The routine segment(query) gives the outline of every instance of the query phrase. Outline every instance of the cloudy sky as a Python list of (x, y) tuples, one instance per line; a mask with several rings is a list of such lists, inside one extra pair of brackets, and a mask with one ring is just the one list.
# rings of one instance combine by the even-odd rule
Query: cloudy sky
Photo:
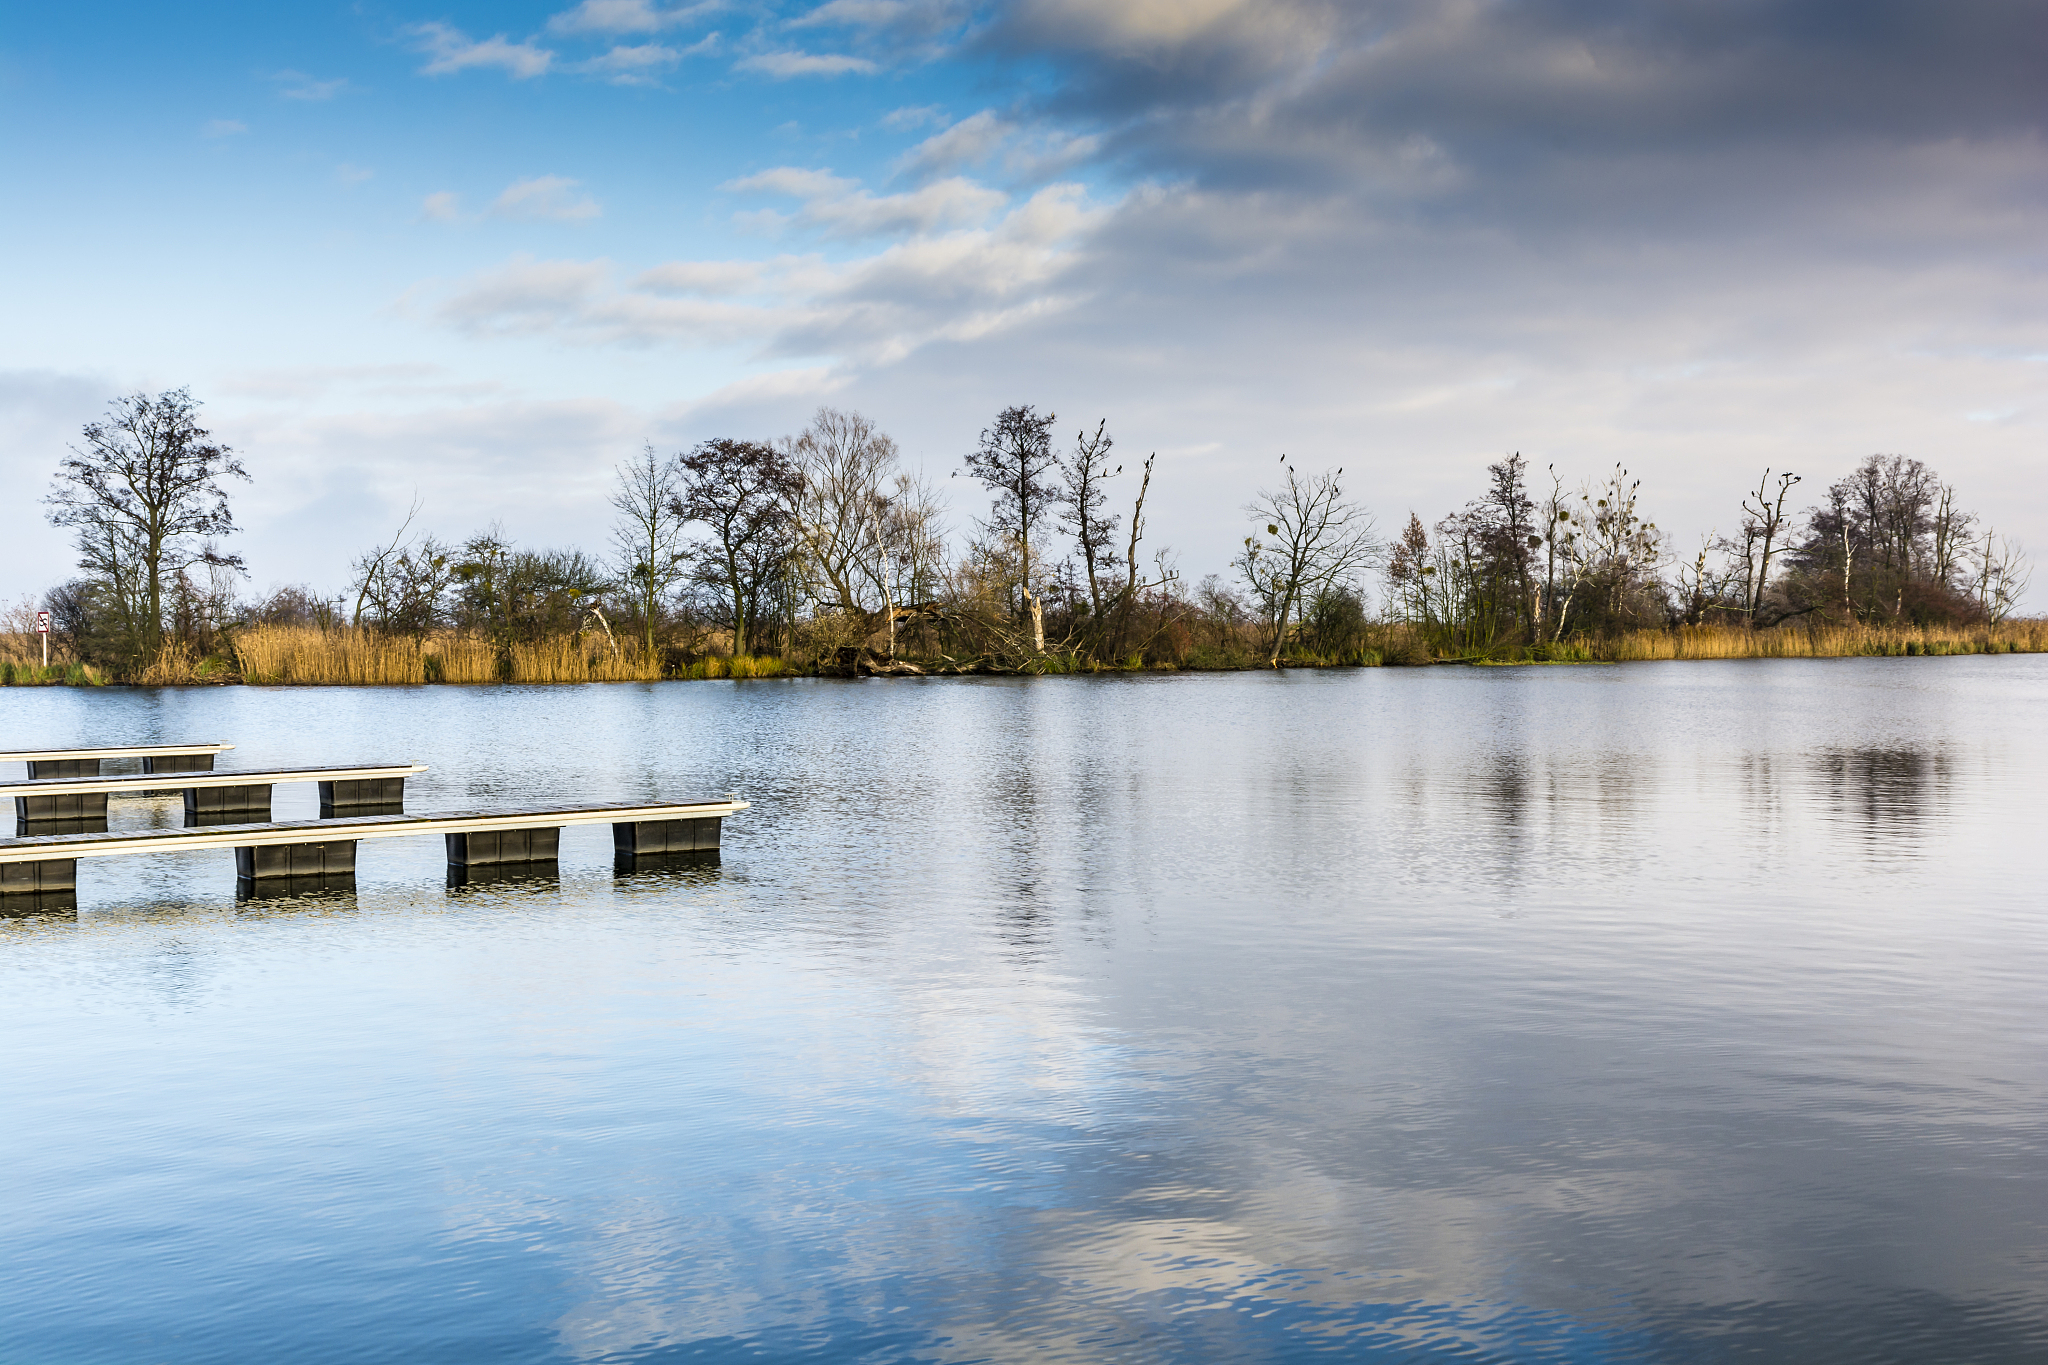
[[(70, 553), (37, 506), (65, 443), (119, 391), (189, 385), (256, 477), (236, 502), (255, 590), (293, 580), (338, 590), (352, 556), (393, 526), (417, 493), (431, 528), (458, 537), (495, 519), (528, 545), (601, 544), (611, 466), (641, 445), (794, 432), (820, 402), (866, 411), (942, 482), (992, 413), (1013, 402), (1057, 410), (1064, 432), (1106, 418), (1123, 454), (1160, 453), (1152, 533), (1192, 575), (1221, 568), (1243, 530), (1240, 507), (1289, 453), (1300, 467), (1337, 466), (1384, 526), (1440, 516), (1479, 491), (1486, 463), (1516, 449), (1575, 483), (1622, 460), (1643, 478), (1645, 508), (1688, 554), (1768, 467), (1797, 470), (1814, 493), (1867, 453), (1900, 451), (1930, 461), (2003, 531), (2048, 549), (2048, 29), (2037, 0), (1636, 0), (1264, 0), (856, 0), (425, 7), (373, 0), (358, 5), (30, 6), (0, 33), (6, 320), (0, 350), (0, 475), (15, 507), (0, 543), (0, 589), (10, 602), (65, 575)], [(984, 507), (954, 482), (957, 528)]]

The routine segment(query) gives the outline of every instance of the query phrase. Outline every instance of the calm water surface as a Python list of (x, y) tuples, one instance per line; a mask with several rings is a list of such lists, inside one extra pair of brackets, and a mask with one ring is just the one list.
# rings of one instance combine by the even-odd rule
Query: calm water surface
[[(605, 827), (564, 831), (559, 876), (449, 888), (438, 839), (365, 843), (355, 889), (239, 903), (227, 851), (83, 862), (77, 914), (0, 919), (0, 1361), (15, 1362), (1099, 1361), (1108, 1360), (2003, 1361), (2048, 1360), (2048, 919), (2043, 903), (2048, 660), (2020, 657), (1039, 680), (708, 683), (574, 688), (0, 691), (0, 747), (226, 740), (225, 767), (422, 760), (409, 809), (745, 794), (717, 864), (615, 877)], [(116, 827), (178, 823), (174, 799), (124, 800)], [(284, 787), (278, 818), (315, 814), (311, 787)]]

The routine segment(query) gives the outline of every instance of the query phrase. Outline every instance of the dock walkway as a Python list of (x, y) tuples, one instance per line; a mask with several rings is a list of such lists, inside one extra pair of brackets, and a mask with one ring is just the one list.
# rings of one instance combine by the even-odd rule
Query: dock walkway
[(43, 778), (99, 775), (102, 760), (138, 757), (142, 759), (144, 772), (211, 771), (215, 755), (235, 748), (233, 744), (211, 744), (165, 745), (9, 751), (0, 751), (0, 762), (19, 761), (27, 765), (29, 778)]
[(32, 895), (75, 890), (78, 860), (133, 854), (234, 848), (238, 877), (247, 880), (354, 872), (356, 844), (361, 840), (443, 834), (450, 867), (556, 861), (561, 827), (605, 823), (613, 825), (615, 854), (624, 857), (718, 849), (722, 818), (750, 808), (750, 803), (732, 797), (721, 801), (534, 808), (518, 810), (437, 814), (391, 814), (345, 818), (0, 839), (0, 893)]
[(196, 817), (240, 812), (268, 820), (274, 784), (317, 782), (323, 818), (353, 807), (402, 804), (405, 779), (427, 770), (427, 764), (409, 764), (281, 769), (262, 771), (191, 771), (135, 775), (42, 777), (23, 782), (0, 782), (0, 797), (13, 796), (18, 822), (104, 819), (109, 796), (144, 794), (167, 790), (183, 790), (187, 813)]

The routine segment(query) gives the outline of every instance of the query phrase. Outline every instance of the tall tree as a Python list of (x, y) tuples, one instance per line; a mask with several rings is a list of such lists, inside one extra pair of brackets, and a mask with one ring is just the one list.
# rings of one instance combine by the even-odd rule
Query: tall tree
[(1266, 611), (1271, 633), (1270, 665), (1277, 668), (1292, 615), (1319, 591), (1344, 586), (1376, 558), (1380, 549), (1369, 512), (1343, 495), (1341, 468), (1304, 479), (1283, 455), (1285, 481), (1278, 490), (1262, 491), (1244, 511), (1265, 526), (1266, 541), (1255, 535), (1246, 537), (1236, 565)]
[(1485, 546), (1494, 574), (1504, 580), (1512, 578), (1516, 601), (1515, 616), (1535, 625), (1537, 612), (1532, 560), (1534, 551), (1541, 543), (1534, 526), (1536, 507), (1526, 488), (1526, 461), (1517, 451), (1505, 460), (1489, 465), (1489, 492), (1484, 500), (1486, 516)]
[(997, 494), (989, 529), (1015, 542), (1020, 560), (1020, 590), (1029, 613), (1035, 650), (1044, 652), (1043, 608), (1034, 587), (1032, 535), (1058, 498), (1057, 486), (1046, 477), (1056, 464), (1051, 435), (1057, 416), (1049, 412), (1040, 417), (1029, 405), (1008, 407), (982, 432), (978, 446), (965, 458), (968, 472)]
[(694, 546), (694, 578), (717, 596), (722, 608), (728, 607), (734, 654), (749, 652), (763, 604), (784, 576), (794, 544), (793, 512), (802, 484), (799, 471), (784, 453), (763, 442), (721, 438), (707, 441), (682, 457), (683, 480), (673, 508), (682, 519), (705, 525), (711, 533)]
[(106, 417), (83, 428), (83, 444), (61, 463), (47, 502), (51, 524), (75, 529), (82, 567), (101, 580), (118, 599), (135, 632), (134, 644), (146, 658), (160, 650), (164, 638), (166, 588), (184, 569), (202, 561), (239, 571), (241, 557), (219, 554), (210, 541), (235, 530), (221, 478), (250, 478), (240, 461), (197, 422), (197, 402), (182, 388), (153, 396), (140, 392), (112, 400)]
[(654, 660), (656, 622), (663, 596), (687, 574), (681, 543), (684, 521), (677, 507), (679, 478), (675, 460), (658, 457), (650, 442), (638, 456), (617, 467), (610, 503), (619, 514), (611, 533), (620, 578), (637, 601), (642, 615), (643, 660)]

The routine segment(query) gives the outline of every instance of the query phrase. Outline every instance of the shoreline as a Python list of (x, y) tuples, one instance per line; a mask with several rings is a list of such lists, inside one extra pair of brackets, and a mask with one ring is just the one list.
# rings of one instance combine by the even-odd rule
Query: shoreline
[(353, 681), (330, 679), (249, 679), (237, 676), (158, 681), (64, 678), (29, 681), (3, 680), (0, 687), (21, 688), (81, 687), (95, 689), (221, 688), (225, 687), (394, 689), (585, 686), (635, 684), (682, 684), (708, 682), (761, 683), (807, 680), (857, 681), (866, 679), (955, 680), (982, 678), (1096, 678), (1379, 669), (1576, 667), (1663, 663), (1697, 663), (1849, 660), (1879, 658), (1956, 658), (2025, 656), (2045, 651), (1995, 648), (1981, 650), (1685, 656), (1621, 658), (1449, 658), (1415, 662), (1283, 660), (1279, 665), (1210, 666), (1162, 664), (1128, 667), (918, 669), (914, 671), (863, 671), (853, 674), (830, 670), (790, 668), (759, 675), (628, 677), (565, 679), (504, 678), (467, 681)]
[[(1156, 636), (1143, 647), (1108, 662), (1067, 641), (1043, 651), (956, 655), (932, 651), (924, 640), (891, 656), (875, 646), (796, 642), (789, 656), (684, 652), (668, 645), (648, 656), (636, 644), (578, 634), (503, 643), (464, 631), (392, 637), (361, 629), (257, 626), (236, 629), (203, 656), (189, 645), (169, 644), (149, 665), (129, 671), (67, 659), (45, 666), (24, 656), (21, 641), (0, 635), (0, 686), (416, 686), (737, 680), (829, 676), (971, 677), (1253, 672), (1272, 669), (1253, 629)], [(1993, 626), (1939, 627), (1809, 624), (1763, 628), (1680, 625), (1536, 643), (1463, 639), (1429, 623), (1370, 622), (1328, 642), (1306, 636), (1277, 668), (1509, 666), (1781, 658), (1947, 657), (2048, 652), (2048, 619), (2022, 618)]]

